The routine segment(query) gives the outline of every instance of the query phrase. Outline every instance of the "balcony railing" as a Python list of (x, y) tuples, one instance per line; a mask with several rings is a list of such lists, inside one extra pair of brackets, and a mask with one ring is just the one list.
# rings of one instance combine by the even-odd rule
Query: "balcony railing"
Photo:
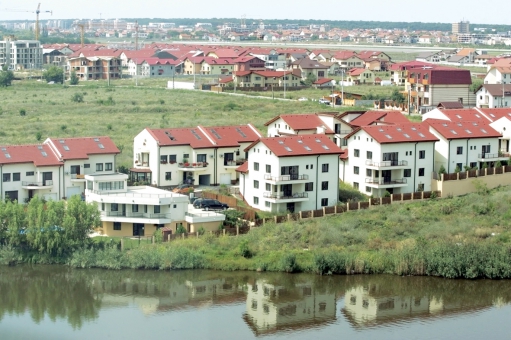
[(71, 179), (84, 179), (84, 175), (82, 174), (71, 174)]
[(276, 176), (272, 176), (269, 174), (265, 174), (264, 179), (267, 180), (278, 182), (283, 181), (290, 181), (307, 180), (309, 179), (308, 175), (288, 175)]
[(335, 134), (349, 134), (353, 131), (351, 130), (335, 130)]
[(132, 212), (112, 211), (108, 211), (106, 212), (102, 212), (103, 217), (104, 216), (113, 217), (127, 217), (136, 218), (157, 219), (170, 219), (172, 214), (168, 213), (152, 213), (154, 214), (139, 212)]
[(387, 161), (375, 162), (371, 160), (366, 160), (366, 164), (367, 166), (382, 167), (402, 166), (407, 166), (409, 162), (405, 161), (401, 161), (393, 160)]
[(43, 182), (24, 181), (22, 182), (22, 186), (31, 186), (40, 187), (47, 186), (51, 186), (53, 185), (53, 181), (51, 180), (47, 180)]
[(92, 193), (97, 195), (112, 196), (120, 197), (139, 198), (170, 198), (175, 195), (179, 195), (174, 193), (170, 192), (163, 194), (159, 194), (139, 193), (119, 192), (103, 191), (91, 190), (87, 190), (87, 193)]
[(407, 182), (406, 178), (398, 179), (377, 178), (376, 178), (366, 178), (364, 183), (371, 184), (383, 185), (402, 184), (406, 184)]
[(265, 192), (262, 197), (273, 199), (282, 200), (300, 198), (308, 198), (308, 193), (304, 192), (300, 193), (279, 193)]
[(507, 153), (485, 153), (481, 154), (478, 154), (478, 158), (480, 159), (484, 159), (501, 158), (508, 158), (509, 156), (509, 154)]
[(203, 168), (208, 166), (208, 163), (206, 162), (198, 162), (194, 163), (178, 163), (178, 167), (181, 168)]
[(185, 212), (185, 216), (194, 217), (214, 217), (219, 216), (219, 213), (211, 212), (197, 213), (193, 213)]
[(228, 161), (224, 161), (224, 166), (239, 166), (246, 162), (246, 159), (238, 159), (236, 160)]

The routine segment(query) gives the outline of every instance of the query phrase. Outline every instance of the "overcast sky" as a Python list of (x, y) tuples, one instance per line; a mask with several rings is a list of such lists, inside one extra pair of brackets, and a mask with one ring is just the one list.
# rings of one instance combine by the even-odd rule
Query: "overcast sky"
[[(78, 18), (82, 19), (129, 18), (239, 18), (243, 15), (251, 19), (300, 19), (333, 20), (392, 21), (412, 21), (452, 23), (465, 19), (472, 23), (497, 24), (511, 25), (511, 21), (509, 0), (495, 0), (488, 2), (471, 0), (459, 1), (433, 0), (425, 1), (395, 0), (384, 1), (380, 0), (362, 0), (349, 3), (344, 11), (343, 6), (344, 1), (338, 0), (313, 1), (309, 0), (259, 0), (255, 1), (231, 0), (212, 1), (208, 0), (183, 0), (179, 1), (159, 0), (86, 0), (82, 1), (60, 0), (12, 0), (8, 1), (0, 0), (0, 20), (21, 19), (34, 20), (35, 15), (27, 12), (4, 11), (8, 9), (35, 10), (39, 1), (41, 1), (41, 11), (49, 10), (53, 11), (53, 17), (48, 13), (41, 13), (40, 19), (61, 19)], [(486, 4), (489, 9), (483, 9)]]

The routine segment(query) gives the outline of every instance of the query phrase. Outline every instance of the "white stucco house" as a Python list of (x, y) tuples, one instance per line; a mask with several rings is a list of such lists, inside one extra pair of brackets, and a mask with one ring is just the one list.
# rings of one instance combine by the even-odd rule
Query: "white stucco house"
[(134, 166), (130, 171), (132, 182), (142, 182), (162, 187), (175, 186), (186, 181), (191, 182), (195, 185), (208, 185), (231, 184), (237, 180), (235, 169), (244, 162), (247, 157), (243, 150), (263, 135), (251, 124), (246, 125), (210, 127), (199, 126), (192, 128), (153, 129), (147, 128), (138, 134), (134, 139)]
[(237, 169), (240, 174), (240, 192), (249, 205), (260, 210), (278, 213), (321, 209), (323, 207), (335, 205), (338, 201), (339, 165), (339, 156), (344, 152), (325, 135), (313, 134), (295, 136), (262, 138), (245, 149), (248, 155), (248, 161)]
[(480, 108), (484, 108), (511, 107), (511, 78), (509, 84), (484, 84), (479, 87), (476, 91), (476, 107)]
[(345, 137), (348, 141), (348, 152), (347, 157), (342, 157), (340, 167), (341, 180), (350, 184), (364, 194), (375, 197), (383, 197), (387, 192), (391, 194), (406, 193), (418, 191), (431, 191), (431, 173), (433, 169), (433, 158), (435, 154), (435, 144), (439, 139), (429, 132), (427, 127), (420, 124), (409, 124), (361, 126)]
[(85, 198), (88, 203), (97, 203), (101, 216), (103, 234), (110, 236), (152, 236), (158, 228), (165, 228), (175, 233), (178, 227), (182, 226), (189, 232), (196, 232), (201, 226), (206, 230), (217, 230), (226, 215), (211, 212), (205, 213), (189, 213), (188, 196), (175, 193), (147, 186), (127, 187), (128, 175), (114, 172), (85, 174), (86, 185)]

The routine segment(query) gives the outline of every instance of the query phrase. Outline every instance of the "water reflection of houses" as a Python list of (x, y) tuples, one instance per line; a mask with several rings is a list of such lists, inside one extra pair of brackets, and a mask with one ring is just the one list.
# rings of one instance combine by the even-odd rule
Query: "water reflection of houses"
[(221, 305), (233, 303), (241, 303), (245, 301), (245, 293), (243, 287), (236, 282), (231, 282), (227, 279), (197, 280), (199, 281), (187, 280), (180, 282), (173, 281), (171, 282), (158, 283), (150, 280), (146, 281), (139, 281), (126, 278), (118, 282), (99, 280), (94, 281), (94, 286), (103, 307), (113, 307), (135, 305), (145, 314), (149, 315), (151, 314), (191, 308), (209, 307), (215, 305)]
[(344, 299), (344, 307), (341, 311), (345, 318), (349, 321), (351, 325), (357, 328), (376, 326), (384, 324), (400, 322), (413, 318), (442, 317), (448, 314), (455, 314), (472, 313), (492, 306), (491, 300), (482, 304), (478, 303), (468, 304), (460, 302), (457, 298), (451, 302), (445, 301), (443, 297), (411, 296), (405, 294), (401, 296), (396, 294), (396, 290), (391, 289), (390, 291), (383, 289), (377, 284), (365, 284), (347, 290)]
[(247, 283), (248, 288), (246, 300), (246, 312), (242, 318), (257, 336), (275, 333), (281, 331), (311, 328), (324, 325), (336, 319), (336, 294), (325, 291), (319, 291), (310, 283), (300, 283), (293, 286), (287, 286), (271, 284), (265, 280), (258, 280)]

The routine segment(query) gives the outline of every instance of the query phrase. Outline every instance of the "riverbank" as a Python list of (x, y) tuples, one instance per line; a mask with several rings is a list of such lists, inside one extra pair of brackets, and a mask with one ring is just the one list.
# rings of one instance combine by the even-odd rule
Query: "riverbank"
[[(175, 269), (199, 269), (301, 272), (324, 274), (381, 274), (438, 276), (449, 278), (511, 278), (511, 234), (510, 229), (511, 207), (511, 187), (501, 187), (491, 191), (481, 188), (479, 192), (461, 197), (438, 199), (388, 206), (381, 206), (319, 219), (279, 224), (267, 224), (250, 232), (246, 235), (218, 237), (210, 235), (152, 245), (144, 245), (128, 251), (121, 252), (117, 245), (77, 251), (68, 257), (59, 261), (76, 268), (95, 268), (118, 269), (126, 268), (170, 270)], [(12, 248), (3, 247), (0, 251), (0, 263), (6, 264), (27, 261), (27, 257)]]

